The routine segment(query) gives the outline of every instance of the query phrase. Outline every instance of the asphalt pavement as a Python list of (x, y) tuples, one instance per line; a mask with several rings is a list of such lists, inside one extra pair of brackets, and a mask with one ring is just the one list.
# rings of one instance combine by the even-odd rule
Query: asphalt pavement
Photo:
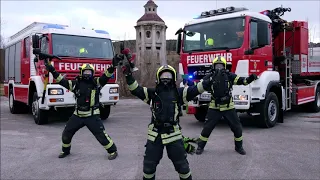
[[(72, 143), (71, 155), (63, 159), (58, 158), (61, 148), (61, 136), (65, 123), (54, 113), (49, 124), (40, 126), (35, 124), (31, 114), (21, 114), (15, 115), (10, 113), (7, 98), (1, 96), (1, 179), (102, 179), (106, 180), (123, 179), (142, 179), (143, 174), (142, 169), (143, 157), (147, 135), (147, 127), (151, 115), (149, 107), (140, 100), (134, 99), (121, 100), (116, 106), (111, 108), (111, 115), (104, 123), (106, 130), (118, 147), (119, 155), (116, 160), (111, 161), (107, 160), (107, 153), (86, 127), (79, 130), (73, 138)], [(285, 116), (285, 122), (270, 129), (262, 129), (255, 126), (249, 116), (241, 115), (243, 122), (244, 147), (247, 152), (246, 156), (239, 155), (234, 150), (233, 134), (225, 122), (220, 123), (213, 132), (202, 155), (189, 155), (188, 158), (194, 179), (200, 180), (209, 179), (320, 179), (320, 113), (288, 112)], [(199, 137), (203, 124), (196, 121), (193, 115), (184, 115), (181, 120), (183, 134), (192, 137)], [(180, 179), (175, 171), (172, 163), (164, 152), (164, 156), (157, 168), (156, 179)]]

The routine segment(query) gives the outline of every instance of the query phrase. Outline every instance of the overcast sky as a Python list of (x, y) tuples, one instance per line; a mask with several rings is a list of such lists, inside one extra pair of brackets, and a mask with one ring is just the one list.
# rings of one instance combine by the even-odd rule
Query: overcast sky
[[(135, 27), (136, 22), (144, 13), (143, 6), (148, 0), (134, 1), (125, 1), (121, 0), (115, 1), (28, 1), (5, 1), (1, 0), (1, 16), (2, 20), (5, 24), (1, 26), (1, 33), (6, 37), (10, 36), (35, 21), (64, 24), (75, 26), (107, 30), (113, 39), (117, 40), (121, 39), (135, 39)], [(259, 12), (267, 9), (271, 10), (282, 5), (285, 7), (289, 7), (293, 10), (285, 14), (284, 19), (289, 21), (294, 20), (308, 20), (311, 35), (310, 40), (314, 42), (320, 42), (320, 5), (319, 1), (298, 1), (294, 0), (288, 1), (217, 1), (166, 1), (154, 0), (158, 7), (158, 14), (166, 23), (168, 27), (167, 32), (167, 39), (176, 39), (174, 33), (188, 21), (203, 11), (230, 6), (245, 7), (253, 11)]]

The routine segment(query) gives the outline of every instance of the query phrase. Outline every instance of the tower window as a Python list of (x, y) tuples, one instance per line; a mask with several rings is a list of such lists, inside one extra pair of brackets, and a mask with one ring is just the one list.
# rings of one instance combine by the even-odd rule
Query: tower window
[(160, 32), (158, 31), (156, 33), (158, 41), (160, 38)]
[(149, 11), (151, 11), (151, 8), (149, 8)]
[(146, 50), (151, 50), (151, 47), (146, 47)]
[(153, 11), (155, 11), (155, 8), (153, 8)]
[(149, 38), (151, 37), (151, 32), (149, 31), (146, 32), (146, 37)]
[(139, 32), (139, 37), (141, 40), (141, 32)]
[(156, 47), (157, 50), (160, 50), (162, 48), (160, 47)]

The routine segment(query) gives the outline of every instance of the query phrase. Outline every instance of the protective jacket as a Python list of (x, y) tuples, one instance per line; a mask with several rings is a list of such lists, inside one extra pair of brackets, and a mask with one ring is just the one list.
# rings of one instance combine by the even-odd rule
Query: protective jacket
[(235, 85), (247, 85), (249, 84), (247, 78), (241, 77), (235, 74), (228, 71), (219, 71), (222, 73), (216, 73), (211, 77), (212, 79), (212, 84), (210, 88), (206, 88), (204, 89), (211, 93), (211, 101), (209, 107), (209, 108), (218, 110), (223, 111), (227, 110), (234, 109), (234, 104), (232, 94), (232, 86)]
[(179, 123), (179, 109), (183, 103), (187, 103), (199, 94), (205, 92), (204, 87), (209, 88), (210, 86), (209, 81), (203, 81), (199, 83), (195, 86), (191, 86), (182, 88), (161, 89), (141, 87), (137, 82), (131, 74), (126, 77), (130, 92), (137, 97), (145, 102), (150, 105), (152, 111), (152, 115), (151, 122), (148, 127), (148, 140), (155, 141), (156, 137), (161, 136), (162, 142), (163, 144), (167, 144), (173, 142), (177, 140), (182, 139), (181, 129)]
[(68, 80), (64, 78), (61, 74), (55, 71), (51, 73), (53, 76), (60, 85), (71, 91), (75, 94), (76, 104), (75, 110), (74, 114), (80, 117), (86, 117), (100, 114), (99, 106), (100, 104), (99, 98), (100, 96), (100, 91), (104, 85), (106, 85), (109, 80), (114, 72), (114, 69), (111, 65), (111, 67), (107, 69), (101, 77), (96, 77), (89, 81), (82, 80), (81, 77), (77, 77), (76, 80)]

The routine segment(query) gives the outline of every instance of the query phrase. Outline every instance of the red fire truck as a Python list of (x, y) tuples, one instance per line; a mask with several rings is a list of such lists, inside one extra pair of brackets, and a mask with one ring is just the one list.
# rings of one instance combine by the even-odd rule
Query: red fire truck
[[(9, 38), (8, 42), (5, 45), (5, 81), (4, 88), (5, 94), (9, 99), (9, 107), (12, 114), (32, 112), (36, 124), (46, 124), (48, 121), (49, 110), (54, 109), (63, 112), (72, 112), (75, 104), (74, 94), (65, 88), (57, 84), (50, 73), (46, 92), (44, 97), (44, 101), (42, 104), (42, 96), (44, 88), (44, 77), (47, 72), (43, 61), (38, 61), (33, 53), (32, 42), (32, 35), (36, 34), (40, 36), (40, 47), (42, 52), (59, 56), (63, 60), (52, 60), (53, 66), (68, 79), (73, 80), (79, 75), (79, 67), (84, 63), (91, 63), (95, 68), (96, 72), (95, 76), (100, 76), (111, 64), (114, 53), (113, 45), (108, 32), (103, 30), (99, 30), (80, 28), (72, 28), (66, 25), (62, 25), (46, 23), (34, 22)], [(101, 119), (106, 120), (110, 113), (110, 105), (116, 105), (119, 99), (119, 94), (118, 90), (119, 86), (116, 82), (117, 76), (115, 72), (109, 83), (102, 88), (100, 97), (101, 107)], [(63, 111), (67, 109), (72, 111)]]
[[(212, 60), (219, 55), (226, 58), (228, 70), (237, 74), (243, 77), (247, 77), (253, 73), (257, 74), (259, 79), (247, 86), (233, 86), (232, 92), (236, 110), (240, 112), (247, 112), (258, 120), (263, 127), (272, 127), (278, 122), (283, 122), (283, 113), (291, 109), (292, 105), (302, 105), (315, 112), (319, 112), (320, 108), (320, 55), (315, 48), (308, 48), (309, 41), (308, 30), (308, 22), (302, 21), (297, 21), (287, 22), (280, 17), (287, 11), (292, 9), (280, 7), (273, 10), (268, 10), (260, 12), (251, 12), (244, 8), (227, 7), (204, 12), (198, 17), (185, 24), (184, 28), (180, 28), (177, 32), (178, 37), (177, 44), (177, 52), (180, 56), (179, 72), (184, 79), (195, 83), (202, 79), (211, 69)], [(197, 120), (204, 122), (208, 107), (208, 104), (211, 100), (211, 96), (207, 91), (197, 97), (188, 104), (188, 114), (194, 114)]]

